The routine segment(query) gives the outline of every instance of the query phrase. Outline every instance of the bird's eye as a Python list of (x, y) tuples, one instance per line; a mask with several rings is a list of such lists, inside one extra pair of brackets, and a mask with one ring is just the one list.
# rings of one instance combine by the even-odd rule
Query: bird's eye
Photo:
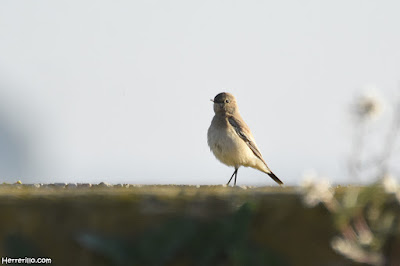
[(225, 101), (225, 103), (229, 103), (230, 102), (227, 98)]

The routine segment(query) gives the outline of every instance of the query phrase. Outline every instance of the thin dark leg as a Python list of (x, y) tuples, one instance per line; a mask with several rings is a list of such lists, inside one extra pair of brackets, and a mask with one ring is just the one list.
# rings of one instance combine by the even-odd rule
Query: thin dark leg
[(235, 170), (228, 182), (227, 185), (229, 185), (234, 175), (235, 175), (235, 186), (236, 184), (236, 179), (238, 168), (235, 168)]
[(238, 169), (235, 170), (235, 175), (234, 186), (236, 186), (237, 175)]

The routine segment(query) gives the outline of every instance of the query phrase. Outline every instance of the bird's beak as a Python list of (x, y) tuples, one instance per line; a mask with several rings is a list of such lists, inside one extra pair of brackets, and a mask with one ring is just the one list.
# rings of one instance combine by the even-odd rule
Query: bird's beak
[(214, 102), (213, 98), (212, 100), (211, 98), (210, 101)]

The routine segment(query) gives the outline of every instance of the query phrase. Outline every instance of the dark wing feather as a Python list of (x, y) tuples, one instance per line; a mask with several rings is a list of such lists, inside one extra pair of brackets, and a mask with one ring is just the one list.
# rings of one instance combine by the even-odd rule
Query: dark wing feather
[(244, 141), (257, 157), (265, 163), (260, 152), (257, 147), (253, 141), (253, 137), (251, 133), (248, 129), (248, 127), (243, 121), (232, 116), (228, 116), (228, 120), (231, 125), (235, 130), (239, 137)]

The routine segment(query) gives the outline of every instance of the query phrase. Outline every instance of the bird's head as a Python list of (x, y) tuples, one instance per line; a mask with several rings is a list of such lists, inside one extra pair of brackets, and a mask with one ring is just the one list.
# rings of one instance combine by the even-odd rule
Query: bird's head
[(214, 103), (214, 112), (217, 114), (221, 114), (219, 113), (226, 114), (231, 114), (235, 113), (238, 109), (237, 104), (235, 97), (231, 94), (230, 93), (222, 92), (215, 96), (214, 100), (210, 100)]

